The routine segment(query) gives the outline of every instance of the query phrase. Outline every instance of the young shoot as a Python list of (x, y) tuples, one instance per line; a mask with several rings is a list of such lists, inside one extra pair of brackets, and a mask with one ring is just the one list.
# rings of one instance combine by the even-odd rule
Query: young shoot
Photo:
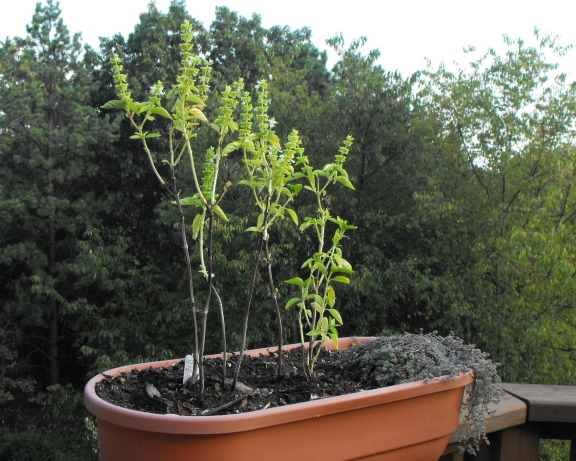
[(247, 231), (257, 232), (260, 236), (259, 245), (249, 286), (248, 295), (244, 313), (240, 355), (237, 363), (234, 379), (235, 384), (246, 345), (247, 327), (253, 292), (256, 281), (258, 267), (263, 252), (267, 271), (270, 297), (275, 309), (278, 339), (278, 378), (280, 378), (282, 369), (282, 338), (283, 332), (281, 314), (272, 271), (272, 263), (269, 245), (269, 235), (272, 225), (279, 219), (289, 217), (298, 225), (297, 213), (289, 207), (302, 188), (301, 184), (291, 184), (296, 178), (294, 171), (295, 156), (302, 154), (301, 142), (295, 130), (291, 133), (283, 151), (279, 139), (273, 129), (275, 122), (268, 115), (269, 96), (266, 82), (262, 81), (257, 85), (258, 104), (255, 110), (257, 131), (251, 132), (253, 108), (246, 93), (243, 98), (244, 102), (241, 127), (241, 144), (243, 152), (243, 161), (246, 168), (247, 179), (239, 183), (249, 187), (259, 213), (255, 225), (248, 228)]
[[(298, 286), (301, 293), (287, 302), (286, 308), (296, 305), (298, 309), (298, 321), (302, 346), (308, 336), (308, 351), (302, 367), (309, 378), (312, 376), (322, 345), (331, 339), (338, 348), (338, 327), (343, 324), (342, 316), (336, 307), (336, 292), (334, 287), (336, 283), (350, 283), (348, 275), (354, 272), (351, 265), (344, 257), (342, 250), (342, 241), (346, 236), (347, 231), (356, 228), (341, 218), (332, 216), (329, 209), (328, 188), (334, 184), (339, 183), (353, 190), (354, 188), (343, 165), (353, 141), (352, 137), (348, 136), (339, 150), (334, 162), (326, 165), (320, 170), (316, 170), (310, 165), (307, 157), (302, 154), (297, 158), (297, 165), (301, 165), (301, 172), (295, 176), (304, 179), (305, 184), (304, 188), (314, 194), (316, 207), (314, 216), (306, 217), (300, 227), (300, 231), (313, 230), (317, 244), (316, 251), (301, 265), (308, 273), (306, 278), (295, 277), (286, 281), (286, 283)], [(328, 235), (333, 227), (332, 235)]]
[[(191, 378), (186, 384), (191, 385), (199, 380), (200, 392), (204, 392), (204, 376), (202, 361), (208, 328), (208, 315), (214, 294), (220, 313), (221, 331), (224, 363), (223, 370), (224, 376), (226, 368), (226, 334), (222, 302), (215, 285), (215, 275), (213, 271), (213, 239), (215, 219), (227, 221), (227, 217), (220, 205), (230, 184), (222, 185), (218, 180), (222, 161), (237, 147), (231, 136), (238, 130), (238, 123), (233, 119), (243, 91), (243, 84), (241, 80), (225, 88), (215, 105), (217, 109), (212, 122), (205, 112), (210, 95), (211, 62), (203, 60), (193, 53), (192, 26), (187, 20), (182, 26), (180, 51), (181, 57), (180, 71), (176, 82), (165, 97), (163, 82), (158, 82), (152, 87), (149, 98), (142, 102), (134, 101), (119, 56), (115, 54), (112, 59), (117, 96), (121, 99), (108, 102), (102, 108), (124, 110), (135, 132), (130, 138), (140, 140), (152, 171), (178, 212), (181, 240), (187, 274), (189, 307), (192, 314), (193, 332), (193, 369)], [(186, 206), (197, 209), (191, 228), (193, 239), (197, 241), (199, 270), (207, 285), (201, 310), (196, 307), (193, 277), (193, 265), (188, 244)], [(207, 125), (215, 135), (215, 143), (201, 157), (193, 147), (193, 141), (198, 135), (200, 125)], [(165, 147), (166, 151), (160, 163), (169, 166), (169, 177), (164, 177), (155, 156), (148, 142), (151, 138), (161, 138), (160, 132), (167, 133), (166, 142), (157, 144)], [(182, 183), (192, 185), (192, 195), (181, 197)], [(155, 120), (159, 115), (168, 121), (168, 128), (163, 130)], [(188, 181), (182, 180), (179, 176), (183, 170), (189, 172)], [(177, 168), (183, 159), (188, 159), (188, 168)], [(152, 132), (148, 125), (153, 125), (159, 132)]]

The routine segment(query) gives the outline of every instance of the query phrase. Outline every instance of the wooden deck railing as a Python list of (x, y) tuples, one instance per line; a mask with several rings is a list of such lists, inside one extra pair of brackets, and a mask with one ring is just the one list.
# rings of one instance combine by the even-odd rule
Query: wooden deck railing
[(502, 394), (500, 403), (492, 408), (496, 411), (497, 417), (489, 417), (486, 431), (491, 444), (482, 446), (477, 456), (458, 453), (457, 445), (453, 439), (440, 460), (441, 461), (538, 461), (539, 439), (558, 439), (571, 441), (570, 461), (576, 461), (576, 386), (557, 386), (518, 384), (501, 384)]

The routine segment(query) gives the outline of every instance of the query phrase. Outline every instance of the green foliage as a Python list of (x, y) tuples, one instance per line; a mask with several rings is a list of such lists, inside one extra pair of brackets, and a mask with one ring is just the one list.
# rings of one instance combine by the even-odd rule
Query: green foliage
[(64, 331), (75, 329), (74, 320), (82, 304), (82, 296), (75, 290), (75, 279), (68, 269), (75, 256), (74, 243), (88, 226), (98, 222), (97, 211), (106, 205), (106, 200), (95, 195), (90, 183), (100, 171), (94, 157), (98, 144), (111, 138), (106, 122), (100, 121), (90, 103), (90, 96), (93, 86), (88, 68), (82, 58), (78, 36), (71, 37), (59, 16), (58, 5), (50, 1), (44, 6), (38, 5), (26, 39), (17, 38), (1, 43), (0, 54), (2, 111), (0, 115), (0, 131), (6, 136), (0, 151), (0, 160), (3, 166), (0, 172), (0, 282), (4, 288), (2, 295), (2, 312), (13, 322), (18, 324), (23, 333), (23, 349), (45, 373), (38, 376), (41, 382), (58, 383), (62, 361), (68, 341), (62, 337)]
[(554, 440), (540, 439), (539, 448), (539, 461), (564, 461), (569, 460), (570, 452), (570, 448), (571, 442), (568, 440)]
[(59, 385), (49, 386), (45, 392), (37, 394), (31, 401), (41, 407), (44, 426), (51, 428), (46, 432), (50, 437), (51, 441), (63, 451), (70, 453), (83, 453), (95, 455), (97, 451), (97, 443), (95, 422), (83, 405), (83, 394), (74, 389), (71, 384), (64, 386)]
[[(227, 218), (219, 204), (222, 198), (217, 189), (220, 162), (235, 148), (224, 144), (228, 134), (236, 131), (238, 127), (232, 116), (243, 86), (240, 80), (232, 86), (227, 87), (220, 98), (216, 117), (210, 123), (204, 113), (212, 70), (210, 62), (202, 60), (192, 52), (192, 25), (186, 20), (182, 25), (180, 50), (181, 58), (180, 72), (168, 96), (169, 109), (163, 107), (164, 86), (161, 80), (151, 87), (149, 99), (141, 103), (133, 100), (119, 56), (115, 54), (111, 61), (114, 66), (114, 81), (119, 100), (110, 101), (104, 105), (103, 109), (123, 109), (135, 132), (130, 138), (140, 140), (152, 171), (177, 209), (181, 240), (188, 280), (189, 304), (192, 313), (194, 357), (203, 357), (207, 331), (207, 321), (212, 291), (218, 300), (221, 299), (214, 285), (212, 261), (213, 257), (213, 232), (215, 216), (227, 222)], [(182, 208), (187, 205), (195, 205), (201, 212), (194, 218), (192, 228), (193, 236), (198, 239), (200, 270), (208, 284), (201, 320), (197, 319), (192, 266), (188, 246), (186, 217)], [(155, 120), (155, 115), (169, 120), (167, 157), (161, 160), (170, 167), (170, 181), (165, 181), (157, 166), (148, 140), (159, 137), (159, 133), (144, 131), (146, 125)], [(217, 134), (217, 148), (206, 149), (203, 175), (198, 169), (196, 155), (191, 140), (197, 137), (201, 122), (209, 125)], [(189, 165), (194, 196), (182, 198), (177, 175), (177, 168), (182, 158), (187, 158)], [(200, 389), (204, 387), (203, 368), (200, 363), (194, 363), (194, 370), (199, 369)], [(223, 345), (225, 350), (224, 316), (222, 311)], [(205, 223), (208, 227), (206, 240), (204, 236)], [(192, 375), (196, 380), (196, 370)]]
[(0, 317), (0, 407), (14, 400), (14, 394), (18, 392), (32, 392), (34, 387), (34, 383), (29, 377), (20, 375), (22, 367), (18, 360), (17, 349), (18, 344), (21, 340), (20, 333), (15, 325), (9, 323), (4, 317)]
[(275, 120), (268, 117), (269, 98), (266, 81), (258, 83), (258, 105), (256, 109), (256, 116), (257, 132), (251, 133), (251, 115), (252, 107), (248, 93), (244, 93), (241, 131), (241, 140), (239, 144), (243, 150), (243, 161), (245, 165), (248, 179), (240, 181), (239, 184), (248, 186), (251, 190), (255, 204), (259, 212), (256, 224), (246, 230), (262, 233), (262, 237), (266, 242), (269, 238), (269, 229), (276, 219), (288, 216), (298, 225), (298, 218), (294, 210), (288, 207), (294, 200), (302, 186), (289, 184), (296, 179), (293, 163), (297, 154), (302, 151), (301, 144), (297, 131), (291, 133), (284, 149), (274, 131)]
[[(238, 184), (249, 187), (258, 213), (255, 225), (247, 228), (247, 232), (257, 232), (260, 236), (260, 241), (251, 278), (248, 287), (248, 293), (242, 325), (240, 356), (235, 369), (233, 384), (235, 386), (246, 345), (249, 315), (252, 304), (254, 290), (257, 279), (259, 263), (263, 256), (265, 260), (268, 276), (269, 293), (276, 312), (278, 355), (278, 377), (280, 377), (282, 366), (283, 325), (272, 268), (271, 252), (269, 242), (273, 223), (289, 216), (298, 225), (298, 216), (290, 206), (300, 191), (302, 186), (298, 184), (289, 184), (298, 178), (294, 173), (294, 158), (301, 151), (298, 133), (294, 130), (289, 137), (284, 150), (274, 130), (275, 120), (269, 117), (268, 112), (270, 103), (267, 81), (262, 81), (257, 84), (258, 101), (255, 109), (247, 91), (242, 98), (242, 110), (239, 136), (240, 140), (235, 144), (242, 149), (247, 179), (240, 180)], [(252, 131), (254, 117), (256, 124), (256, 131)]]
[[(269, 99), (266, 82), (262, 81), (257, 85), (258, 97), (257, 107), (253, 107), (250, 94), (243, 91), (244, 85), (242, 79), (224, 88), (211, 121), (208, 111), (209, 82), (212, 75), (211, 61), (204, 61), (192, 52), (192, 25), (186, 20), (182, 26), (181, 61), (180, 73), (167, 96), (168, 101), (163, 104), (164, 84), (160, 80), (152, 86), (147, 100), (139, 103), (133, 99), (121, 59), (116, 53), (110, 60), (114, 67), (113, 79), (119, 99), (107, 102), (102, 109), (123, 109), (135, 133), (129, 138), (140, 140), (152, 171), (178, 210), (179, 224), (188, 277), (189, 299), (193, 323), (194, 357), (203, 357), (206, 337), (209, 331), (207, 322), (212, 292), (218, 302), (221, 313), (222, 335), (225, 339), (224, 309), (216, 287), (213, 269), (214, 221), (218, 215), (225, 223), (228, 219), (220, 205), (230, 183), (224, 184), (222, 192), (218, 192), (220, 165), (229, 154), (240, 149), (244, 152), (243, 160), (249, 178), (238, 183), (250, 186), (259, 213), (256, 224), (247, 229), (261, 233), (261, 243), (249, 289), (248, 300), (244, 316), (241, 350), (245, 347), (248, 318), (260, 255), (264, 246), (268, 268), (270, 289), (276, 307), (280, 345), (282, 341), (281, 315), (278, 306), (272, 273), (268, 243), (270, 228), (276, 219), (288, 215), (298, 224), (297, 213), (288, 206), (303, 186), (288, 184), (299, 177), (307, 178), (310, 185), (304, 186), (316, 195), (319, 217), (315, 222), (319, 246), (311, 277), (316, 294), (325, 283), (323, 308), (312, 316), (312, 338), (319, 336), (323, 343), (329, 335), (337, 340), (336, 326), (341, 324), (340, 313), (334, 308), (335, 298), (334, 291), (330, 283), (333, 275), (338, 282), (338, 272), (351, 271), (349, 263), (342, 258), (339, 242), (350, 227), (342, 218), (333, 219), (322, 204), (328, 184), (339, 182), (353, 188), (342, 165), (352, 141), (348, 139), (333, 164), (326, 165), (323, 170), (314, 171), (303, 156), (296, 131), (291, 134), (284, 151), (273, 129), (275, 122), (268, 115)], [(183, 207), (189, 205), (201, 209), (192, 222), (192, 236), (197, 240), (200, 270), (208, 284), (201, 321), (197, 321), (192, 265), (188, 249), (186, 218)], [(153, 139), (161, 137), (160, 133), (147, 131), (147, 127), (158, 116), (169, 120), (168, 135), (168, 157), (161, 160), (170, 168), (170, 181), (165, 180), (158, 167), (150, 143)], [(201, 172), (197, 167), (198, 159), (192, 140), (199, 136), (202, 123), (217, 133), (217, 147), (207, 148)], [(180, 197), (180, 187), (177, 181), (177, 168), (182, 158), (188, 158), (194, 196)], [(323, 251), (326, 225), (330, 220), (340, 226), (333, 238), (333, 246), (327, 253)], [(293, 160), (298, 153), (303, 172), (294, 176)], [(242, 109), (240, 122), (235, 121), (234, 113), (241, 99)], [(325, 262), (329, 263), (330, 277), (319, 269)], [(200, 385), (203, 390), (203, 369), (199, 362)], [(326, 184), (321, 184), (320, 178), (326, 178)], [(237, 131), (238, 137), (230, 138)], [(226, 351), (225, 340), (222, 350)]]
[[(350, 189), (354, 188), (343, 165), (353, 141), (351, 136), (348, 136), (332, 164), (327, 164), (320, 170), (315, 170), (309, 163), (308, 158), (301, 149), (296, 160), (296, 165), (300, 165), (301, 171), (295, 176), (304, 180), (304, 188), (313, 194), (316, 205), (314, 216), (305, 218), (300, 226), (300, 232), (309, 228), (313, 229), (317, 246), (312, 256), (303, 263), (302, 268), (308, 269), (308, 277), (304, 279), (297, 277), (289, 279), (286, 283), (298, 286), (300, 290), (300, 295), (288, 301), (286, 308), (296, 304), (298, 308), (298, 321), (301, 344), (305, 343), (304, 336), (309, 336), (307, 357), (305, 367), (309, 375), (313, 374), (316, 361), (321, 350), (321, 345), (330, 339), (338, 345), (338, 327), (342, 326), (343, 322), (340, 312), (335, 308), (336, 298), (334, 283), (351, 283), (347, 276), (353, 272), (352, 266), (343, 256), (341, 246), (347, 230), (356, 229), (341, 217), (331, 217), (329, 206), (328, 187), (339, 183)], [(337, 224), (331, 240), (331, 246), (326, 250), (328, 239), (327, 230), (329, 224)]]
[[(367, 40), (363, 37), (346, 46), (343, 37), (339, 36), (330, 41), (340, 59), (333, 70), (332, 93), (321, 119), (336, 132), (350, 133), (355, 139), (346, 168), (357, 191), (343, 199), (344, 189), (334, 191), (334, 209), (337, 214), (345, 215), (351, 222), (362, 223), (358, 230), (350, 234), (348, 259), (355, 268), (354, 282), (341, 288), (340, 304), (348, 314), (344, 332), (351, 333), (362, 331), (366, 334), (379, 334), (385, 326), (395, 331), (429, 328), (429, 323), (424, 318), (407, 320), (406, 315), (417, 316), (426, 309), (426, 303), (419, 299), (413, 287), (414, 279), (413, 269), (425, 265), (417, 227), (417, 211), (413, 197), (420, 186), (424, 172), (417, 166), (421, 153), (415, 149), (417, 138), (410, 128), (411, 86), (398, 75), (387, 72), (375, 64), (379, 54), (377, 50), (363, 52)], [(328, 127), (318, 126), (314, 130), (328, 132)], [(313, 150), (325, 151), (331, 147), (322, 146)], [(333, 143), (328, 134), (322, 140)]]
[[(574, 384), (574, 372), (574, 159), (575, 88), (559, 75), (543, 53), (566, 52), (546, 36), (537, 47), (509, 39), (509, 51), (501, 55), (492, 50), (469, 67), (452, 73), (445, 67), (406, 80), (377, 66), (378, 50), (363, 52), (365, 37), (346, 45), (342, 36), (330, 40), (340, 59), (330, 73), (326, 68), (326, 55), (312, 46), (310, 29), (264, 28), (258, 15), (246, 19), (224, 7), (216, 9), (216, 20), (205, 29), (187, 13), (184, 0), (177, 0), (163, 14), (151, 3), (132, 34), (102, 39), (100, 51), (82, 50), (78, 38), (67, 33), (54, 1), (39, 6), (25, 38), (10, 39), (0, 45), (0, 161), (0, 319), (0, 412), (17, 435), (29, 411), (41, 422), (41, 411), (26, 400), (34, 394), (48, 416), (60, 406), (72, 409), (73, 393), (64, 383), (71, 381), (79, 389), (86, 375), (123, 364), (182, 356), (188, 352), (192, 307), (185, 294), (192, 279), (199, 317), (211, 299), (206, 321), (212, 326), (221, 316), (219, 300), (230, 325), (242, 325), (248, 278), (255, 273), (251, 320), (244, 339), (239, 327), (206, 338), (206, 351), (238, 350), (244, 342), (263, 347), (276, 340), (296, 341), (339, 334), (378, 334), (392, 331), (451, 330), (498, 358), (505, 380)], [(356, 188), (331, 187), (319, 202), (308, 175), (287, 160), (309, 155), (311, 165), (336, 165), (331, 155), (340, 147), (342, 132), (355, 138), (346, 162), (346, 180)], [(187, 70), (197, 82), (181, 107), (173, 106), (181, 93), (167, 85), (182, 74), (181, 24), (188, 19), (198, 54), (212, 61), (213, 72), (195, 57)], [(122, 74), (131, 75), (129, 93), (110, 106), (131, 110), (139, 126), (100, 106), (115, 98), (115, 86), (124, 84)], [(182, 273), (181, 205), (195, 267), (190, 278)], [(77, 442), (87, 430), (60, 414), (60, 425), (74, 428), (54, 434)], [(261, 261), (269, 274), (254, 270), (259, 237), (265, 235), (268, 247)], [(340, 266), (342, 235), (347, 239), (345, 260), (355, 275), (330, 270)], [(191, 179), (186, 138), (194, 149), (198, 188)], [(108, 64), (115, 51), (125, 68), (115, 74)], [(203, 98), (203, 76), (220, 99)], [(273, 299), (289, 300), (290, 308), (276, 315)], [(293, 282), (271, 287), (266, 277), (271, 273), (275, 279)], [(328, 180), (327, 171), (311, 169), (312, 177)], [(347, 233), (346, 222), (361, 224), (356, 231)], [(62, 385), (48, 393), (45, 385), (58, 382)], [(277, 320), (286, 326), (278, 339)], [(325, 225), (324, 244), (317, 238)]]
[(423, 74), (417, 107), (419, 130), (423, 131), (430, 154), (424, 164), (430, 173), (427, 188), (417, 195), (425, 225), (438, 229), (434, 236), (436, 268), (424, 276), (429, 284), (430, 302), (449, 307), (446, 324), (479, 343), (502, 361), (504, 379), (511, 380), (574, 382), (574, 312), (572, 300), (575, 269), (571, 237), (574, 233), (574, 123), (576, 119), (576, 86), (567, 84), (563, 75), (553, 76), (555, 66), (545, 60), (544, 51), (565, 52), (548, 36), (540, 41), (540, 48), (528, 47), (521, 41), (508, 40), (509, 50), (503, 57), (491, 50), (469, 68), (454, 74), (442, 67), (436, 72)]
[[(188, 351), (181, 338), (189, 335), (189, 314), (186, 308), (186, 299), (180, 294), (186, 290), (185, 279), (173, 277), (172, 273), (181, 273), (180, 260), (164, 246), (157, 244), (157, 251), (165, 250), (173, 260), (169, 266), (163, 261), (150, 259), (150, 255), (142, 254), (136, 257), (131, 241), (124, 237), (112, 244), (106, 240), (100, 231), (91, 228), (79, 243), (79, 255), (73, 270), (82, 277), (83, 289), (90, 294), (87, 298), (89, 308), (80, 321), (83, 327), (78, 338), (82, 353), (90, 362), (89, 373), (93, 374), (125, 364), (166, 359), (185, 355)], [(160, 227), (157, 232), (170, 233), (171, 227)], [(170, 268), (165, 271), (160, 270), (162, 266)]]
[(30, 432), (24, 433), (12, 433), (6, 428), (0, 428), (0, 458), (5, 461), (38, 461), (40, 458), (43, 461), (79, 461), (88, 459), (84, 456), (76, 455), (64, 451), (53, 441), (46, 437), (39, 434)]

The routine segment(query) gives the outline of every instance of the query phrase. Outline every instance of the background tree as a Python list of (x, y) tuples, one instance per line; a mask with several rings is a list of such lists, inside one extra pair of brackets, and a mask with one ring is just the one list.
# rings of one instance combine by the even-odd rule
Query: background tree
[[(170, 357), (188, 352), (180, 338), (190, 335), (184, 288), (185, 277), (179, 277), (181, 256), (177, 232), (169, 232), (175, 218), (162, 202), (162, 191), (154, 177), (150, 176), (148, 162), (138, 143), (128, 138), (133, 134), (127, 120), (115, 113), (98, 109), (101, 120), (114, 120), (112, 126), (117, 127), (113, 141), (106, 144), (101, 155), (96, 159), (103, 173), (96, 187), (98, 192), (109, 197), (110, 206), (100, 213), (100, 225), (88, 231), (79, 243), (82, 251), (73, 268), (77, 274), (82, 274), (83, 288), (92, 312), (82, 320), (86, 323), (79, 337), (83, 352), (90, 357), (89, 366), (94, 371), (123, 363)], [(145, 98), (151, 87), (160, 79), (175, 77), (178, 70), (180, 30), (182, 22), (188, 18), (196, 32), (204, 30), (187, 12), (183, 0), (174, 0), (166, 13), (160, 12), (152, 1), (140, 17), (140, 21), (128, 37), (117, 36), (102, 39), (99, 53), (91, 56), (92, 74), (97, 85), (91, 95), (93, 107), (99, 108), (106, 102), (115, 98), (110, 59), (113, 52), (121, 55), (131, 76), (131, 87), (137, 98)], [(163, 146), (154, 146), (159, 151)]]
[(71, 38), (59, 15), (61, 10), (51, 0), (44, 6), (38, 5), (25, 39), (16, 38), (2, 43), (0, 51), (2, 111), (0, 115), (0, 129), (4, 136), (0, 154), (3, 167), (0, 172), (0, 215), (2, 222), (0, 234), (0, 256), (4, 313), (21, 328), (27, 357), (45, 372), (38, 375), (40, 382), (60, 384), (62, 363), (70, 359), (73, 319), (83, 303), (71, 277), (69, 266), (77, 253), (75, 243), (87, 227), (96, 224), (96, 210), (106, 203), (93, 193), (91, 183), (98, 171), (93, 159), (96, 144), (109, 142), (111, 137), (90, 105), (91, 77), (83, 62), (78, 35)]
[(341, 133), (350, 133), (354, 139), (347, 167), (356, 191), (343, 200), (334, 197), (338, 212), (359, 228), (350, 234), (352, 252), (350, 259), (357, 272), (346, 296), (343, 311), (350, 320), (345, 327), (349, 333), (377, 334), (385, 330), (406, 330), (411, 324), (409, 314), (423, 311), (423, 306), (414, 295), (412, 277), (419, 245), (412, 222), (416, 212), (413, 195), (419, 183), (422, 172), (416, 169), (415, 134), (410, 132), (411, 110), (411, 86), (398, 74), (387, 72), (376, 64), (380, 54), (376, 49), (364, 54), (366, 39), (362, 37), (346, 46), (343, 36), (337, 36), (328, 42), (340, 56), (332, 72), (330, 101), (322, 118), (323, 122), (320, 152), (329, 150), (325, 146)]
[[(193, 23), (197, 51), (215, 61), (215, 86), (242, 77), (251, 92), (259, 79), (267, 79), (272, 101), (270, 112), (282, 140), (296, 127), (312, 164), (329, 162), (348, 133), (355, 138), (346, 166), (356, 190), (342, 202), (337, 191), (329, 198), (333, 211), (359, 228), (349, 234), (349, 259), (356, 271), (352, 283), (338, 293), (344, 324), (340, 334), (377, 334), (385, 331), (452, 330), (492, 353), (502, 364), (504, 379), (574, 384), (574, 273), (575, 163), (574, 132), (576, 91), (546, 58), (550, 52), (565, 52), (550, 38), (539, 39), (538, 47), (508, 39), (509, 51), (501, 55), (492, 50), (466, 68), (451, 73), (444, 66), (406, 80), (377, 66), (378, 50), (364, 52), (364, 37), (346, 45), (342, 36), (329, 41), (340, 59), (330, 72), (326, 67), (326, 55), (312, 44), (310, 29), (264, 28), (258, 14), (246, 19), (223, 7), (217, 9), (214, 23), (206, 30), (187, 13), (184, 0), (173, 0), (166, 14), (151, 3), (132, 34), (102, 39), (99, 51), (81, 49), (78, 36), (71, 37), (60, 19), (58, 4), (51, 0), (38, 6), (26, 36), (0, 43), (0, 338), (0, 415), (9, 431), (0, 431), (0, 447), (29, 446), (35, 439), (44, 453), (53, 453), (58, 446), (92, 457), (82, 412), (81, 389), (87, 375), (119, 364), (184, 355), (190, 330), (178, 236), (170, 206), (160, 205), (161, 193), (125, 121), (99, 108), (115, 96), (109, 59), (113, 51), (123, 56), (135, 96), (145, 99), (153, 83), (177, 74), (180, 25), (185, 18)], [(253, 262), (255, 241), (246, 229), (255, 218), (244, 189), (232, 185), (226, 197), (230, 222), (215, 229), (228, 244), (215, 250), (215, 270), (225, 274), (217, 288), (228, 297), (229, 332), (238, 331), (246, 293), (241, 281)], [(272, 271), (279, 281), (294, 277), (313, 244), (287, 220), (270, 235)], [(249, 344), (262, 347), (274, 341), (269, 327), (274, 321), (268, 290), (263, 282), (255, 295)], [(232, 153), (223, 167), (222, 180), (237, 182), (240, 158)], [(59, 422), (50, 442), (41, 436), (42, 417)], [(37, 427), (33, 438), (12, 433), (23, 427)], [(240, 338), (230, 334), (228, 348), (237, 350)], [(285, 300), (288, 287), (278, 283), (278, 297)], [(219, 337), (207, 350), (218, 352)], [(285, 340), (298, 338), (288, 327)], [(307, 207), (303, 195), (294, 208)], [(77, 365), (76, 372), (65, 371), (69, 363)]]
[(574, 308), (571, 295), (574, 291), (574, 244), (569, 236), (574, 234), (574, 123), (576, 119), (576, 87), (566, 83), (565, 75), (557, 75), (555, 65), (548, 63), (545, 52), (565, 52), (553, 39), (536, 35), (538, 47), (526, 46), (522, 40), (505, 40), (510, 48), (503, 57), (491, 50), (467, 69), (452, 74), (442, 67), (436, 72), (425, 72), (419, 83), (423, 88), (417, 99), (419, 130), (425, 133), (423, 149), (428, 154), (422, 166), (430, 172), (427, 189), (418, 195), (433, 263), (421, 278), (422, 288), (437, 311), (444, 310), (442, 323), (483, 346), (503, 363), (503, 379), (565, 382), (574, 381)]
[[(85, 370), (80, 352), (79, 333), (84, 327), (80, 320), (90, 314), (81, 279), (73, 267), (79, 252), (76, 243), (88, 228), (99, 224), (98, 212), (108, 205), (107, 196), (96, 193), (99, 169), (95, 160), (99, 147), (111, 142), (112, 136), (108, 129), (108, 123), (99, 119), (90, 99), (94, 85), (85, 58), (77, 35), (71, 37), (59, 16), (60, 10), (57, 3), (48, 0), (45, 5), (38, 4), (25, 38), (14, 38), (0, 44), (0, 99), (2, 103), (0, 114), (0, 185), (0, 314), (2, 334), (8, 328), (0, 355), (5, 369), (2, 379), (2, 425), (11, 428), (0, 433), (0, 457), (17, 458), (35, 446), (48, 460), (68, 451), (84, 451), (90, 456), (91, 445), (86, 438), (81, 395), (65, 383), (82, 381)], [(22, 427), (35, 434), (28, 436), (9, 433)], [(42, 423), (43, 415), (50, 419), (50, 425)]]

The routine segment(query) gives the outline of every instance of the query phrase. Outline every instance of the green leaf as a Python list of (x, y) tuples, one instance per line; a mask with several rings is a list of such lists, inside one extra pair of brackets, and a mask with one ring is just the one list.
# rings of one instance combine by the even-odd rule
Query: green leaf
[(343, 176), (339, 176), (335, 178), (336, 181), (353, 190), (355, 190), (355, 188), (347, 177)]
[(222, 155), (225, 156), (241, 147), (241, 144), (242, 143), (234, 141), (236, 142), (232, 142), (225, 146), (223, 150), (222, 151)]
[(194, 219), (193, 221), (192, 228), (192, 235), (195, 240), (197, 239), (201, 229), (204, 223), (204, 215), (202, 214), (197, 214)]
[(206, 117), (203, 112), (199, 109), (195, 107), (193, 107), (189, 109), (190, 113), (193, 117), (197, 118), (207, 123), (209, 123), (208, 119)]
[(295, 298), (291, 298), (286, 304), (285, 308), (288, 309), (293, 305), (301, 300), (300, 299), (300, 298), (293, 297)]
[(241, 147), (251, 152), (255, 151), (255, 146), (252, 140), (248, 139), (246, 139), (241, 142)]
[[(295, 195), (299, 194), (302, 188), (302, 185), (300, 184), (296, 184), (290, 185), (289, 183), (288, 187), (292, 190), (292, 194)], [(293, 176), (292, 179), (295, 179)]]
[(103, 109), (126, 109), (126, 102), (123, 100), (111, 100), (100, 107)]
[(336, 330), (333, 330), (331, 334), (329, 335), (333, 342), (336, 350), (338, 350), (339, 349), (338, 334)]
[(340, 272), (348, 274), (353, 274), (354, 272), (353, 270), (346, 267), (338, 266), (331, 266), (331, 271), (332, 273), (336, 272)]
[(275, 149), (280, 150), (281, 150), (281, 146), (279, 137), (275, 134), (273, 132), (269, 132), (266, 137), (266, 139)]
[(287, 211), (292, 219), (297, 226), (298, 224), (298, 217), (295, 211), (292, 209), (287, 208)]
[(226, 121), (225, 125), (233, 132), (237, 131), (238, 129), (238, 124), (234, 121), (230, 119)]
[(313, 262), (313, 260), (314, 259), (310, 258), (304, 262), (301, 267), (301, 268), (310, 267), (311, 267), (311, 266)]
[(228, 220), (227, 216), (226, 215), (222, 209), (217, 205), (215, 205), (213, 210), (216, 215), (218, 216), (223, 220), (227, 222)]
[(258, 227), (252, 226), (254, 227), (250, 227), (245, 230), (247, 232), (261, 232), (262, 230)]
[(350, 263), (339, 254), (337, 252), (335, 255), (334, 253), (334, 258), (339, 266), (345, 267), (346, 268), (350, 270), (352, 270), (352, 267)]
[(187, 101), (197, 104), (203, 107), (205, 106), (205, 104), (203, 100), (198, 96), (194, 94), (188, 94), (186, 98)]
[(342, 318), (338, 310), (330, 308), (328, 309), (327, 309), (337, 322), (341, 325), (343, 324)]
[(189, 205), (202, 206), (202, 202), (201, 201), (198, 197), (194, 196), (193, 197), (189, 197), (181, 198), (179, 201), (181, 205), (185, 206)]
[(140, 115), (145, 108), (145, 104), (132, 101), (128, 101), (126, 102), (127, 110), (135, 113), (136, 114)]
[(323, 306), (325, 305), (325, 302), (323, 297), (317, 294), (313, 293), (314, 294), (309, 294), (307, 297), (307, 299), (313, 299), (318, 303)]
[(328, 304), (331, 308), (332, 307), (335, 305), (336, 299), (336, 295), (334, 290), (332, 286), (328, 286), (326, 291)]
[(313, 302), (311, 305), (318, 313), (323, 314), (325, 310), (325, 308), (318, 303), (317, 302)]
[(350, 279), (348, 277), (342, 276), (337, 276), (330, 279), (334, 282), (338, 282), (348, 284), (350, 283)]
[(328, 276), (328, 270), (325, 265), (321, 262), (320, 261), (316, 261), (315, 265), (314, 263), (314, 268), (317, 269), (326, 277)]
[(172, 120), (172, 117), (168, 111), (162, 107), (158, 107), (160, 106), (153, 108), (151, 112), (155, 114), (159, 115), (168, 119)]
[(323, 331), (320, 329), (314, 329), (307, 333), (307, 336), (318, 336), (323, 334)]
[(297, 285), (301, 287), (304, 286), (304, 282), (301, 278), (297, 277), (290, 279), (285, 281), (284, 283)]

